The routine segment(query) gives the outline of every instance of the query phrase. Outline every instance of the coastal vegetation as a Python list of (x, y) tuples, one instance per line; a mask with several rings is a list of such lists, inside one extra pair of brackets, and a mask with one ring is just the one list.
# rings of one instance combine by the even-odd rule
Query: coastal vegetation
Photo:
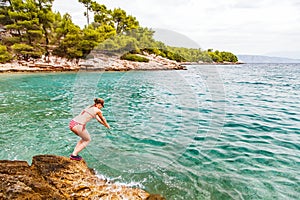
[(53, 0), (0, 0), (0, 62), (3, 63), (13, 60), (29, 60), (43, 57), (46, 62), (50, 55), (77, 61), (82, 58), (86, 58), (92, 50), (105, 51), (110, 51), (121, 55), (126, 54), (121, 58), (130, 60), (148, 62), (140, 56), (134, 56), (131, 54), (144, 54), (145, 52), (155, 54), (173, 60), (184, 62), (238, 62), (237, 56), (229, 52), (221, 52), (211, 50), (194, 49), (179, 47), (170, 47), (159, 41), (155, 41), (153, 37), (154, 31), (148, 28), (140, 26), (138, 21), (134, 16), (128, 15), (122, 8), (109, 9), (104, 5), (92, 0), (79, 0), (85, 7), (83, 14), (86, 18), (87, 24), (82, 28), (73, 23), (71, 16), (67, 13), (63, 15), (59, 12), (52, 11)]
[(149, 59), (135, 54), (130, 53), (127, 53), (123, 54), (120, 58), (124, 60), (127, 60), (141, 62), (149, 62)]

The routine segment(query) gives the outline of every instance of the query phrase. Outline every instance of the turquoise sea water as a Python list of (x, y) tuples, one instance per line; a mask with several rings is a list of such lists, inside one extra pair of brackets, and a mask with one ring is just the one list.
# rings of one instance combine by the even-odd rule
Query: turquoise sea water
[(86, 106), (93, 103), (93, 97), (103, 97), (106, 101), (103, 112), (112, 128), (109, 132), (94, 120), (87, 125), (93, 141), (81, 154), (91, 168), (95, 168), (99, 174), (121, 184), (144, 188), (151, 193), (160, 193), (168, 199), (300, 199), (300, 84), (300, 64), (260, 64), (256, 65), (220, 66), (189, 66), (187, 71), (115, 72), (101, 72), (14, 74), (0, 74), (0, 159), (19, 160), (27, 160), (30, 164), (32, 156), (39, 154), (53, 154), (69, 156), (79, 138), (68, 130), (68, 122)]

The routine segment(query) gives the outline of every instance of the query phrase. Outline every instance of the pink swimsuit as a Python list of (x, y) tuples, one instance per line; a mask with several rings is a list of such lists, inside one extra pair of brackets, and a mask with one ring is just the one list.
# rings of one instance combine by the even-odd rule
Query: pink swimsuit
[[(83, 125), (82, 131), (83, 130), (84, 130), (86, 126), (86, 124), (83, 124), (78, 122), (73, 119), (72, 119), (69, 124), (69, 127), (71, 131), (75, 126), (79, 125)], [(94, 116), (89, 112), (84, 109), (81, 113), (80, 115), (84, 115), (82, 114), (87, 113), (94, 118), (96, 117)]]
[(85, 128), (85, 124), (82, 124), (73, 120), (71, 120), (69, 124), (70, 131), (71, 130), (77, 125), (83, 125), (83, 129), (82, 130), (86, 129)]

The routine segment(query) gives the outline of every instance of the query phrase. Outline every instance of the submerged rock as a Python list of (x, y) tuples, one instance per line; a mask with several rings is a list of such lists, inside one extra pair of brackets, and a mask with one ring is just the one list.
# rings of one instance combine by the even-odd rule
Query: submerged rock
[(94, 171), (87, 166), (84, 160), (80, 161), (74, 161), (62, 156), (48, 155), (39, 155), (33, 157), (32, 164), (30, 167), (26, 161), (10, 161), (4, 160), (0, 161), (0, 199), (117, 199), (128, 199), (132, 200), (149, 199), (165, 199), (159, 195), (151, 195), (145, 191), (137, 188), (132, 188), (119, 185), (113, 183), (109, 183), (104, 180), (100, 179), (96, 176)]

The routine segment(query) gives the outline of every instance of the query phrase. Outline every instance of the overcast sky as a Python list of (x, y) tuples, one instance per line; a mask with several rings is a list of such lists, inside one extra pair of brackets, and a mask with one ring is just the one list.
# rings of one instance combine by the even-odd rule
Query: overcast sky
[[(203, 49), (213, 48), (223, 51), (229, 51), (235, 54), (270, 55), (300, 58), (300, 0), (100, 0), (95, 0), (111, 9), (119, 7), (129, 14), (135, 16), (140, 23), (141, 26), (156, 29), (165, 29), (186, 36), (188, 45), (192, 41)], [(67, 12), (71, 15), (74, 22), (82, 27), (86, 24), (86, 19), (83, 15), (84, 9), (82, 5), (76, 0), (55, 0), (53, 10), (60, 11), (62, 14)]]

